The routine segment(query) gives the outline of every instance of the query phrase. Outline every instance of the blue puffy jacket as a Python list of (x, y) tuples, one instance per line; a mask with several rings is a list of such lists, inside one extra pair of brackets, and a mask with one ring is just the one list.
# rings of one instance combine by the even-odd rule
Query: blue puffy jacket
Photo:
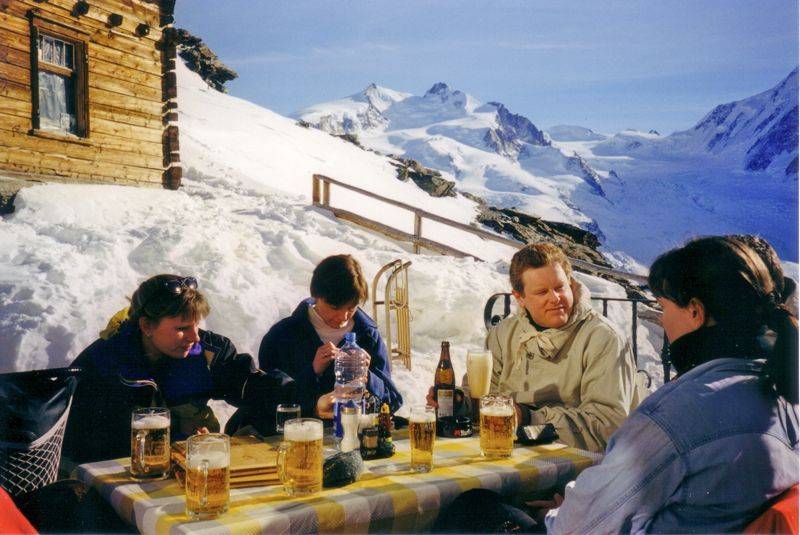
[[(323, 343), (310, 321), (308, 315), (308, 309), (314, 302), (314, 298), (308, 298), (300, 303), (291, 316), (283, 319), (271, 327), (262, 340), (259, 352), (259, 364), (262, 369), (269, 370), (277, 369), (291, 376), (297, 383), (298, 394), (305, 416), (312, 416), (318, 397), (333, 391), (335, 382), (334, 366), (330, 365), (321, 376), (317, 377), (313, 370), (312, 364), (316, 351)], [(368, 315), (359, 308), (353, 317), (354, 323), (353, 332), (356, 333), (358, 345), (369, 353), (371, 360), (369, 368), (367, 389), (375, 396), (389, 405), (393, 413), (402, 405), (402, 396), (392, 381), (389, 361), (386, 347), (381, 337), (376, 324)]]

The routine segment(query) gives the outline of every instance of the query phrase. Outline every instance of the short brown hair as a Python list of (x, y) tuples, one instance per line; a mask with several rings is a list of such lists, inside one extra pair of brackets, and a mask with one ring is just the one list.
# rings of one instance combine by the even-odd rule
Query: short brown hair
[[(202, 293), (197, 289), (182, 285), (186, 277), (170, 274), (161, 274), (152, 277), (142, 283), (132, 295), (129, 316), (130, 321), (137, 322), (141, 317), (156, 322), (165, 317), (173, 317), (178, 316), (195, 320), (203, 319), (210, 314), (210, 306)], [(167, 285), (175, 281), (181, 283), (180, 292), (176, 294), (168, 290)]]
[(524, 294), (524, 285), (522, 279), (522, 275), (527, 269), (534, 268), (539, 268), (553, 263), (561, 265), (567, 277), (571, 278), (572, 274), (572, 267), (568, 258), (560, 248), (550, 243), (538, 243), (534, 244), (529, 244), (525, 246), (512, 256), (509, 275), (511, 284), (513, 289), (520, 294)]
[(327, 257), (320, 262), (314, 269), (310, 285), (311, 296), (315, 298), (321, 298), (329, 304), (335, 307), (351, 304), (363, 304), (368, 298), (368, 286), (358, 262), (351, 255), (341, 254)]

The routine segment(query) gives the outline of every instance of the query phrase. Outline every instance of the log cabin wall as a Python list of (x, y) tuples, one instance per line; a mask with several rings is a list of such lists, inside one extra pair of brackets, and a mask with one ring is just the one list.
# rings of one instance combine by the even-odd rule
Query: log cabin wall
[(30, 181), (70, 181), (112, 183), (177, 188), (181, 179), (178, 143), (174, 32), (172, 28), (173, 0), (0, 0), (0, 177)]

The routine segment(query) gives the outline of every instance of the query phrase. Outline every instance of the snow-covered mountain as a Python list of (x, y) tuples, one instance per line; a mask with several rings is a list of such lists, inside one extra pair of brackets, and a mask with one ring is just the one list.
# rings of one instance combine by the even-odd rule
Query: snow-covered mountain
[(674, 133), (668, 136), (648, 135), (632, 132), (623, 132), (608, 140), (594, 146), (593, 151), (596, 155), (618, 156), (676, 158), (705, 157), (717, 164), (729, 165), (732, 169), (757, 172), (766, 171), (771, 175), (797, 176), (798, 134), (798, 70), (794, 69), (784, 80), (771, 89), (747, 98), (717, 106), (690, 129)]
[(623, 251), (643, 263), (692, 236), (715, 233), (756, 233), (770, 239), (784, 258), (797, 259), (797, 69), (774, 88), (743, 100), (718, 106), (688, 130), (664, 136), (653, 130), (646, 132), (627, 130), (610, 136), (576, 125), (558, 125), (544, 132), (529, 119), (496, 102), (483, 103), (468, 94), (438, 82), (421, 97), (383, 89), (383, 111), (372, 105), (369, 120), (344, 115), (340, 110), (363, 103), (370, 89), (346, 99), (316, 105), (296, 114), (302, 119), (328, 132), (357, 134), (362, 145), (386, 153), (411, 157), (455, 180), (459, 189), (475, 194), (500, 207), (513, 207), (541, 218), (572, 223), (599, 235), (610, 258)]
[(608, 138), (609, 136), (599, 133), (585, 127), (574, 125), (556, 125), (547, 129), (547, 133), (553, 141), (599, 141)]
[(552, 145), (547, 135), (526, 117), (512, 112), (500, 102), (485, 102), (439, 81), (421, 96), (411, 95), (371, 85), (361, 92), (343, 99), (311, 106), (295, 114), (300, 120), (333, 134), (355, 134), (363, 145), (386, 154), (401, 155), (443, 172), (446, 178), (457, 181), (459, 189), (482, 197), (494, 206), (522, 210), (548, 220), (574, 224), (602, 236), (602, 229), (573, 200), (579, 196), (584, 204), (607, 204), (600, 176), (578, 155), (565, 153)]

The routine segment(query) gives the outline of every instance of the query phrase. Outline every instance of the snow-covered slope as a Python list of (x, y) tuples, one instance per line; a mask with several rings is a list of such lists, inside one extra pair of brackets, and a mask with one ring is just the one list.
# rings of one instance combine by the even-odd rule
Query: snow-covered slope
[[(507, 289), (507, 264), (511, 249), (482, 250), (497, 261), (483, 262), (432, 255), (412, 255), (397, 243), (338, 221), (310, 205), (311, 173), (319, 171), (448, 216), (470, 221), (474, 212), (472, 204), (463, 199), (433, 199), (413, 185), (397, 181), (393, 167), (383, 158), (247, 102), (209, 89), (200, 79), (181, 65), (178, 72), (182, 159), (186, 170), (183, 188), (178, 191), (87, 185), (42, 185), (21, 190), (14, 214), (2, 218), (0, 235), (0, 344), (3, 348), (0, 372), (66, 365), (94, 339), (113, 313), (126, 305), (126, 299), (143, 279), (161, 272), (196, 275), (213, 308), (206, 327), (230, 337), (241, 351), (256, 354), (261, 337), (276, 320), (287, 315), (306, 294), (314, 265), (328, 254), (351, 253), (361, 262), (369, 279), (385, 264), (397, 258), (411, 259), (410, 286), (413, 373), (396, 364), (393, 372), (408, 405), (421, 402), (432, 380), (441, 340), (450, 340), (457, 375), (464, 373), (466, 348), (484, 344), (483, 305), (490, 294)], [(332, 202), (357, 203), (359, 212), (377, 213), (381, 221), (402, 223), (401, 216), (367, 199), (338, 195), (334, 188)], [(639, 330), (643, 363), (654, 371), (659, 330)], [(607, 281), (578, 275), (596, 294), (624, 296), (624, 289)], [(611, 304), (611, 318), (629, 333), (629, 309)], [(430, 224), (430, 237), (446, 241), (454, 232)]]
[(566, 142), (575, 141), (598, 141), (606, 139), (609, 136), (598, 133), (588, 128), (575, 125), (556, 125), (547, 129), (547, 133), (553, 141), (562, 141)]
[[(408, 95), (370, 85), (365, 91), (344, 99), (315, 105), (296, 113), (297, 117), (327, 132), (356, 134), (363, 145), (388, 154), (396, 154), (415, 159), (427, 166), (443, 171), (446, 177), (457, 181), (459, 189), (482, 197), (495, 206), (518, 208), (548, 220), (572, 223), (590, 230), (597, 230), (597, 224), (571, 200), (581, 193), (585, 204), (607, 204), (599, 176), (577, 156), (564, 153), (552, 146), (543, 132), (524, 116), (512, 113), (503, 104), (496, 102), (483, 103), (468, 94), (440, 82), (435, 84), (422, 96)], [(364, 103), (373, 100), (376, 92), (384, 96), (379, 100), (384, 109)]]

